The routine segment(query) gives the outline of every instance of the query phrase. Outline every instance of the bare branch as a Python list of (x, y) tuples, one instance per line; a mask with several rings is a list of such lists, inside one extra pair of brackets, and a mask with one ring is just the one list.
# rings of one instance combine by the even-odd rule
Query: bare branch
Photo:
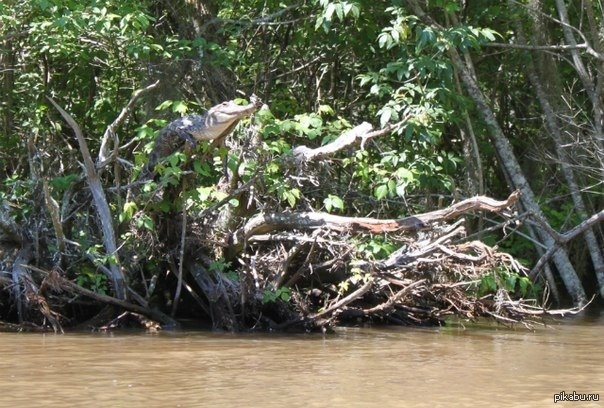
[(293, 229), (308, 229), (325, 228), (337, 231), (375, 233), (406, 231), (415, 231), (419, 229), (426, 228), (428, 224), (457, 217), (469, 211), (480, 210), (499, 212), (514, 205), (518, 201), (520, 194), (516, 190), (504, 201), (499, 201), (486, 197), (475, 197), (464, 200), (447, 208), (413, 216), (406, 217), (399, 219), (379, 219), (364, 217), (348, 217), (319, 212), (297, 213), (262, 213), (253, 217), (241, 228), (233, 234), (233, 246), (237, 252), (241, 251), (249, 238), (255, 235), (268, 233), (276, 230)]
[[(142, 89), (135, 91), (127, 105), (122, 110), (115, 120), (107, 127), (102, 139), (97, 162), (97, 168), (100, 169), (107, 165), (111, 160), (113, 158), (117, 156), (117, 149), (119, 145), (119, 141), (117, 137), (117, 130), (123, 123), (133, 110), (138, 99), (144, 94), (154, 89), (158, 86), (160, 81), (159, 80), (154, 83)], [(109, 140), (114, 139), (114, 148), (113, 153), (109, 157)]]
[(306, 146), (299, 146), (293, 149), (292, 153), (297, 160), (309, 161), (322, 158), (333, 154), (355, 143), (360, 138), (372, 130), (372, 125), (367, 122), (364, 122), (347, 132), (339, 136), (335, 141), (319, 148), (312, 149)]
[(361, 297), (369, 291), (373, 285), (373, 279), (369, 279), (365, 284), (355, 291), (324, 310), (320, 312), (309, 317), (310, 320), (317, 320), (347, 305), (357, 299)]
[(374, 314), (378, 312), (382, 312), (392, 308), (398, 300), (415, 288), (426, 283), (428, 281), (425, 279), (421, 279), (410, 284), (402, 289), (394, 295), (390, 297), (387, 301), (379, 305), (363, 310), (364, 315), (369, 315)]
[(361, 149), (364, 149), (364, 145), (369, 139), (387, 134), (399, 128), (413, 116), (410, 114), (397, 123), (389, 125), (381, 129), (374, 131), (370, 131), (374, 128), (368, 122), (364, 122), (339, 136), (336, 140), (324, 146), (318, 148), (312, 149), (306, 146), (299, 146), (293, 149), (292, 153), (298, 160), (309, 161), (326, 157), (355, 144), (360, 142)]
[(534, 278), (545, 264), (561, 247), (583, 233), (594, 225), (604, 221), (604, 210), (603, 210), (595, 214), (567, 232), (562, 234), (550, 231), (550, 233), (556, 242), (556, 244), (549, 247), (547, 251), (542, 255), (529, 274), (529, 277)]
[(102, 227), (104, 239), (104, 244), (106, 252), (114, 257), (114, 261), (110, 263), (111, 278), (116, 296), (121, 299), (126, 299), (125, 280), (124, 276), (120, 268), (112, 216), (101, 182), (93, 162), (85, 139), (79, 126), (72, 116), (60, 107), (52, 98), (47, 96), (47, 98), (63, 117), (73, 130), (79, 144), (84, 163), (84, 170), (88, 184), (92, 193), (94, 202)]
[(91, 298), (103, 303), (117, 306), (129, 311), (142, 314), (161, 323), (174, 327), (178, 327), (179, 323), (162, 312), (153, 308), (136, 305), (126, 300), (113, 297), (92, 291), (81, 286), (61, 276), (54, 270), (49, 272), (30, 265), (26, 268), (43, 273), (48, 275), (49, 279), (57, 286), (61, 289)]
[[(537, 51), (568, 51), (580, 49), (585, 50), (590, 47), (585, 43), (573, 45), (535, 45), (512, 43), (501, 43), (493, 42), (484, 44), (485, 47), (494, 48), (520, 49), (524, 50)], [(599, 59), (604, 57), (604, 56), (599, 56)]]

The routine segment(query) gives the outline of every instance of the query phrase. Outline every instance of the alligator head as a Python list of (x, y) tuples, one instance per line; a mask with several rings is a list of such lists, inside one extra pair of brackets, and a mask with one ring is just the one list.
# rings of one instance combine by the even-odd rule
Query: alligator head
[(238, 105), (233, 101), (224, 102), (211, 108), (207, 113), (205, 117), (205, 127), (198, 132), (191, 132), (192, 136), (197, 140), (213, 140), (221, 138), (229, 134), (240, 120), (242, 118), (250, 115), (257, 110), (257, 102), (255, 98), (251, 98), (251, 103), (247, 105)]

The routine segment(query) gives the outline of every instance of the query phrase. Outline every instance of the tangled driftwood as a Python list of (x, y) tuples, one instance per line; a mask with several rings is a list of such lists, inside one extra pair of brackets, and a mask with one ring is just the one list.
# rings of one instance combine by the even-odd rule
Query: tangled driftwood
[[(502, 266), (523, 274), (523, 269), (509, 256), (498, 252), (477, 241), (453, 244), (466, 233), (460, 222), (445, 226), (436, 223), (478, 210), (499, 212), (511, 208), (519, 196), (514, 193), (506, 201), (496, 201), (486, 197), (477, 197), (460, 202), (448, 208), (397, 220), (382, 220), (366, 218), (336, 216), (325, 213), (295, 213), (261, 214), (252, 218), (234, 234), (233, 245), (248, 255), (239, 257), (243, 277), (254, 277), (246, 283), (253, 288), (300, 288), (293, 297), (297, 312), (284, 321), (275, 322), (265, 315), (264, 319), (270, 327), (281, 328), (296, 324), (314, 327), (354, 319), (378, 320), (409, 324), (435, 324), (446, 315), (459, 314), (465, 317), (478, 317), (492, 312), (489, 302), (471, 297), (466, 289), (475, 284), (482, 274)], [(390, 233), (397, 234), (401, 246), (388, 257), (380, 260), (361, 259), (352, 242), (356, 234), (371, 234)], [(338, 286), (344, 284), (348, 290), (339, 290)]]

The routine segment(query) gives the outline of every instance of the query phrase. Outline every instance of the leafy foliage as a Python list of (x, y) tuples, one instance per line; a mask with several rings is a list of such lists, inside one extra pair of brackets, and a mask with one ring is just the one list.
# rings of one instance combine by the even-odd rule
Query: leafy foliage
[(84, 266), (78, 271), (78, 275), (76, 279), (76, 283), (81, 286), (103, 295), (108, 294), (109, 290), (108, 289), (107, 276), (94, 270)]
[(499, 289), (508, 292), (512, 297), (517, 295), (523, 298), (537, 298), (541, 295), (542, 287), (538, 284), (532, 282), (527, 276), (521, 275), (504, 267), (497, 268), (482, 276), (478, 285), (478, 296), (483, 296), (487, 294), (496, 294)]
[(263, 297), (262, 302), (266, 304), (266, 303), (270, 303), (279, 300), (286, 302), (290, 300), (291, 296), (291, 292), (290, 288), (286, 287), (282, 287), (273, 291), (271, 290), (265, 290), (263, 293)]
[[(244, 211), (325, 211), (333, 214), (394, 218), (434, 208), (432, 197), (444, 197), (449, 201), (481, 191), (497, 196), (507, 195), (508, 188), (486, 126), (468, 97), (451, 62), (452, 49), (477, 60), (476, 75), (523, 167), (542, 198), (544, 212), (553, 226), (563, 230), (579, 223), (583, 215), (568, 198), (569, 191), (551, 154), (567, 148), (591, 210), (601, 208), (601, 170), (597, 166), (599, 142), (573, 144), (572, 134), (580, 140), (598, 126), (588, 112), (600, 112), (586, 91), (578, 88), (575, 72), (560, 66), (556, 81), (545, 81), (565, 103), (578, 105), (559, 115), (566, 143), (558, 147), (543, 138), (542, 109), (527, 85), (526, 67), (530, 61), (546, 72), (545, 59), (514, 50), (493, 53), (492, 42), (516, 42), (515, 20), (531, 31), (531, 16), (498, 2), (438, 0), (421, 4), (427, 15), (415, 12), (410, 1), (371, 2), (360, 0), (313, 0), (290, 6), (280, 1), (239, 1), (207, 2), (216, 6), (216, 20), (189, 19), (191, 2), (178, 1), (165, 8), (167, 3), (129, 0), (115, 1), (31, 0), (0, 3), (0, 78), (4, 93), (0, 106), (0, 199), (10, 217), (30, 231), (53, 231), (40, 191), (47, 181), (52, 199), (59, 203), (69, 253), (54, 255), (60, 235), (35, 242), (50, 266), (65, 255), (67, 263), (89, 255), (97, 264), (72, 271), (78, 283), (104, 294), (108, 287), (99, 268), (116, 261), (100, 246), (100, 229), (88, 209), (74, 204), (87, 201), (77, 143), (61, 118), (50, 108), (44, 96), (53, 96), (79, 123), (92, 152), (98, 152), (104, 133), (136, 91), (159, 78), (173, 80), (135, 106), (114, 136), (116, 162), (99, 170), (119, 227), (120, 251), (136, 261), (122, 266), (134, 277), (151, 262), (172, 262), (174, 248), (160, 248), (170, 255), (160, 261), (144, 243), (170, 231), (159, 230), (162, 221), (184, 208), (203, 217), (223, 210), (219, 203), (236, 213), (235, 224), (250, 215)], [(197, 150), (175, 153), (157, 165), (155, 178), (142, 185), (136, 197), (125, 195), (125, 185), (137, 182), (159, 130), (175, 117), (205, 110), (215, 99), (256, 92), (271, 108), (257, 113), (253, 123), (262, 139), (254, 142), (245, 132), (253, 122), (244, 120), (231, 146), (212, 150), (209, 143), (200, 143)], [(364, 120), (379, 128), (392, 127), (392, 131), (358, 147), (343, 151), (312, 169), (297, 167), (291, 156), (295, 146), (319, 147), (333, 141)], [(539, 292), (525, 278), (503, 269), (484, 276), (478, 290), (482, 295), (502, 289), (525, 297)], [(486, 238), (531, 262), (536, 255), (524, 236), (494, 232)], [(367, 259), (381, 259), (396, 247), (388, 237), (367, 236), (357, 242), (355, 250)], [(240, 185), (254, 180), (254, 194), (229, 197), (220, 180)], [(220, 249), (210, 255), (212, 272), (234, 274)], [(282, 287), (264, 292), (263, 301), (289, 301), (293, 288)], [(341, 294), (367, 277), (354, 267), (342, 282)], [(468, 169), (472, 163), (481, 169), (481, 190), (471, 190), (472, 176)], [(550, 38), (564, 38), (564, 29), (550, 20)], [(580, 10), (571, 10), (570, 20), (584, 21)], [(590, 61), (585, 72), (599, 72), (597, 63)], [(222, 236), (207, 238), (221, 243)]]

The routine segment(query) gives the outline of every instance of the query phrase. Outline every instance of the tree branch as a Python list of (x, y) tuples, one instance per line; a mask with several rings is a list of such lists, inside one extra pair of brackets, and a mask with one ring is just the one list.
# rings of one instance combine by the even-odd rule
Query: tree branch
[[(138, 99), (144, 94), (154, 89), (158, 86), (160, 81), (159, 80), (154, 83), (142, 89), (140, 89), (134, 92), (130, 100), (117, 117), (106, 129), (102, 139), (97, 162), (97, 169), (101, 169), (109, 163), (111, 159), (117, 156), (117, 149), (119, 145), (119, 141), (117, 135), (117, 130), (123, 123), (133, 110)], [(109, 155), (109, 140), (114, 139), (114, 149), (111, 155)]]
[(534, 51), (570, 51), (580, 49), (584, 50), (588, 49), (588, 45), (585, 43), (573, 45), (531, 45), (527, 44), (507, 43), (502, 43), (493, 42), (489, 43), (485, 43), (484, 46), (491, 48), (497, 48), (518, 49)]
[(397, 123), (389, 125), (381, 129), (374, 131), (370, 131), (374, 128), (368, 122), (364, 122), (339, 136), (336, 140), (326, 145), (313, 149), (306, 146), (299, 146), (293, 149), (292, 153), (297, 160), (308, 161), (324, 158), (355, 144), (360, 143), (361, 149), (364, 149), (364, 145), (369, 139), (387, 134), (399, 128), (413, 116), (410, 114)]
[(396, 219), (379, 219), (364, 217), (348, 217), (319, 212), (295, 213), (262, 213), (253, 217), (241, 228), (233, 234), (233, 247), (236, 253), (241, 251), (248, 239), (255, 235), (268, 233), (276, 230), (293, 229), (308, 229), (325, 228), (337, 231), (341, 231), (361, 233), (377, 233), (407, 231), (414, 231), (428, 227), (428, 224), (457, 217), (469, 211), (480, 210), (499, 212), (514, 205), (521, 195), (516, 190), (504, 201), (497, 201), (488, 197), (475, 197), (464, 200), (447, 208), (413, 216)]
[(374, 279), (370, 278), (365, 284), (355, 291), (349, 295), (345, 297), (326, 309), (316, 314), (309, 316), (309, 320), (318, 320), (327, 315), (347, 305), (357, 299), (361, 297), (369, 291), (373, 285)]
[(579, 224), (570, 230), (563, 234), (550, 231), (555, 241), (555, 245), (550, 246), (546, 252), (541, 257), (530, 272), (529, 277), (533, 280), (538, 273), (555, 253), (564, 245), (583, 233), (586, 230), (596, 224), (604, 221), (604, 209)]
[[(148, 307), (140, 306), (132, 303), (125, 300), (94, 292), (82, 287), (71, 281), (61, 276), (56, 271), (51, 271), (52, 276), (51, 278), (61, 289), (94, 299), (100, 302), (120, 307), (126, 310), (144, 315), (162, 324), (171, 326), (172, 327), (179, 327), (179, 323), (166, 314)], [(31, 268), (40, 271), (38, 268)]]
[(112, 281), (114, 292), (119, 299), (126, 299), (125, 280), (124, 276), (120, 268), (112, 216), (101, 182), (91, 157), (86, 141), (83, 136), (81, 129), (74, 119), (51, 98), (47, 96), (47, 98), (63, 117), (73, 130), (79, 144), (84, 163), (83, 165), (86, 178), (92, 194), (95, 207), (99, 216), (103, 232), (105, 249), (108, 255), (112, 255), (114, 260), (109, 263), (111, 274), (109, 277)]

